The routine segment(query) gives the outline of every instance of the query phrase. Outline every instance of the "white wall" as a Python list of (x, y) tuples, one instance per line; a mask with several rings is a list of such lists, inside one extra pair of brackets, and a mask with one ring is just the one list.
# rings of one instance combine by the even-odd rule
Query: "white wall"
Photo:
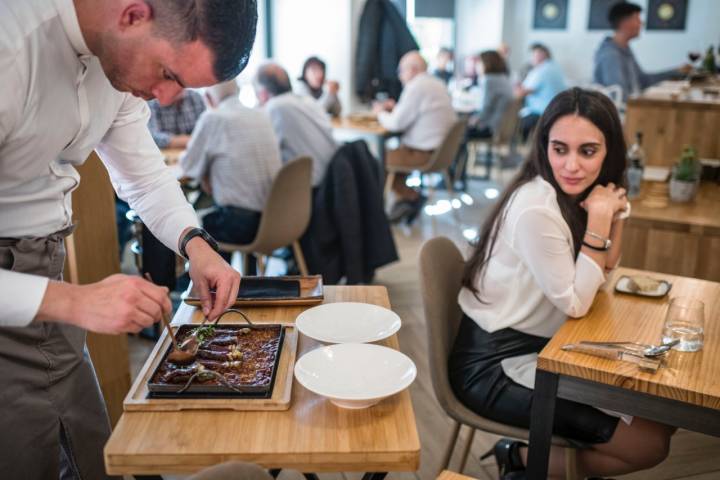
[(351, 103), (351, 82), (354, 45), (351, 25), (357, 24), (358, 18), (353, 17), (355, 0), (274, 0), (273, 5), (273, 58), (287, 69), (292, 80), (296, 79), (301, 73), (302, 64), (307, 57), (315, 55), (324, 60), (327, 66), (327, 78), (339, 81), (341, 86), (339, 95), (345, 111), (349, 111), (346, 107)]
[[(516, 71), (528, 58), (528, 48), (531, 43), (538, 41), (547, 45), (553, 53), (554, 57), (561, 65), (570, 84), (585, 84), (591, 82), (594, 51), (605, 36), (609, 35), (610, 31), (587, 30), (590, 0), (569, 0), (567, 30), (533, 30), (532, 25), (535, 0), (506, 0), (502, 39), (511, 46), (511, 67)], [(651, 72), (657, 70), (672, 68), (687, 62), (687, 53), (691, 50), (705, 51), (709, 44), (717, 45), (720, 40), (720, 0), (688, 0), (688, 11), (685, 30), (664, 32), (643, 30), (639, 38), (631, 42), (631, 46), (642, 68)], [(647, 9), (647, 2), (643, 0), (634, 1), (643, 7), (643, 19)]]
[(497, 48), (503, 37), (503, 17), (506, 9), (503, 0), (456, 0), (455, 10), (456, 18), (456, 51), (458, 58), (463, 58), (468, 55), (484, 50)]

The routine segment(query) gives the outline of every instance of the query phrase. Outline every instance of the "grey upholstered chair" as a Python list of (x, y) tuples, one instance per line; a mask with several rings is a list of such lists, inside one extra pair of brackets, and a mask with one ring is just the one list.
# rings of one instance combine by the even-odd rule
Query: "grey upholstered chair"
[(312, 172), (312, 159), (308, 157), (300, 157), (284, 165), (277, 174), (265, 205), (255, 239), (250, 244), (242, 245), (219, 242), (220, 251), (229, 252), (239, 251), (246, 255), (255, 255), (258, 260), (258, 274), (264, 275), (264, 265), (263, 256), (269, 255), (278, 248), (292, 246), (301, 275), (308, 275), (308, 271), (300, 245), (299, 240), (309, 224), (311, 216), (312, 190), (311, 176)]
[[(427, 241), (421, 248), (420, 257), (420, 281), (423, 300), (428, 341), (430, 370), (433, 388), (438, 401), (445, 412), (456, 422), (440, 470), (447, 469), (453, 451), (456, 445), (461, 425), (466, 425), (471, 428), (471, 433), (462, 457), (461, 473), (464, 467), (468, 452), (474, 436), (475, 429), (507, 437), (527, 440), (529, 436), (528, 430), (499, 423), (482, 417), (465, 407), (456, 397), (450, 385), (448, 377), (448, 357), (462, 318), (462, 312), (457, 301), (464, 265), (464, 260), (461, 253), (452, 241), (444, 237), (438, 237)], [(567, 448), (567, 480), (574, 480), (576, 476), (575, 451), (566, 440), (553, 436), (553, 444)]]

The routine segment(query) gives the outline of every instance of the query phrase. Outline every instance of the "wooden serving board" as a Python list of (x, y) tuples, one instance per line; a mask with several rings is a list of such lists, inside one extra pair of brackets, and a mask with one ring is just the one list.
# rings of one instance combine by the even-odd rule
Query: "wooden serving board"
[[(134, 382), (123, 403), (124, 411), (169, 411), (192, 410), (233, 410), (237, 411), (286, 410), (290, 408), (293, 380), (293, 373), (297, 350), (298, 333), (293, 324), (283, 324), (285, 332), (279, 363), (271, 398), (225, 398), (207, 399), (191, 398), (186, 399), (172, 398), (149, 398), (147, 384), (151, 376), (171, 342), (165, 330), (155, 346)], [(176, 326), (172, 327), (177, 330)]]
[[(300, 287), (300, 292), (299, 297), (257, 298), (237, 298), (232, 306), (237, 307), (265, 307), (272, 306), (276, 307), (289, 306), (309, 306), (321, 304), (324, 300), (322, 275), (314, 275), (312, 276), (284, 276), (272, 277), (273, 280), (294, 280), (299, 281)], [(192, 284), (184, 298), (184, 302), (193, 306), (200, 306), (200, 299)]]

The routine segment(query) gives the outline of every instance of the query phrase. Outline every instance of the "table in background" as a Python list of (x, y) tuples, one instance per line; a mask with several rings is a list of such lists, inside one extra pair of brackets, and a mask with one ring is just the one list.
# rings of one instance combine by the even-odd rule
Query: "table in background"
[[(683, 87), (679, 90), (671, 85), (679, 82), (666, 82), (671, 86), (650, 88), (643, 96), (628, 98), (624, 128), (626, 140), (630, 146), (635, 140), (635, 134), (639, 131), (643, 132), (643, 147), (646, 153), (646, 161), (648, 165), (671, 166), (677, 162), (685, 145), (693, 145), (697, 150), (700, 158), (719, 159), (720, 153), (720, 85)], [(713, 92), (717, 91), (719, 95), (707, 96), (702, 94), (703, 88)], [(686, 97), (687, 88), (700, 95)]]
[(370, 137), (374, 139), (376, 153), (383, 169), (385, 164), (385, 141), (389, 138), (400, 134), (390, 131), (381, 126), (377, 120), (373, 120), (369, 117), (360, 119), (351, 115), (344, 117), (337, 117), (332, 119), (332, 125), (335, 134), (341, 138), (354, 139), (358, 137), (365, 138)]
[[(286, 411), (255, 411), (241, 412), (219, 411), (143, 412), (124, 412), (105, 448), (105, 463), (108, 474), (187, 474), (215, 464), (231, 460), (255, 462), (266, 468), (290, 468), (306, 472), (329, 472), (350, 471), (369, 472), (414, 471), (419, 467), (420, 446), (412, 404), (408, 389), (368, 409), (360, 410), (340, 409), (325, 399), (305, 389), (294, 380), (291, 408)], [(365, 302), (390, 308), (386, 287), (372, 286), (325, 287), (325, 303), (345, 301)], [(292, 322), (305, 307), (247, 308), (242, 310), (256, 323)], [(174, 323), (201, 322), (202, 314), (194, 308), (183, 304), (174, 318)], [(318, 347), (319, 343), (301, 335), (298, 340), (298, 356)], [(397, 349), (398, 341), (395, 335), (382, 343)], [(382, 474), (376, 474), (367, 478), (382, 478)]]
[(588, 315), (578, 320), (568, 319), (539, 355), (531, 423), (528, 468), (528, 479), (546, 479), (556, 398), (562, 398), (616, 411), (715, 436), (720, 436), (720, 316), (720, 283), (661, 274), (650, 274), (672, 282), (672, 296), (689, 296), (705, 302), (705, 345), (701, 352), (669, 352), (666, 365), (655, 373), (641, 372), (632, 364), (561, 350), (562, 345), (582, 341), (633, 341), (656, 344), (660, 342), (668, 298), (653, 299), (613, 292), (615, 282), (622, 275), (642, 272), (621, 268), (616, 271), (598, 294)]
[(702, 183), (697, 198), (691, 203), (677, 203), (669, 202), (667, 207), (659, 208), (651, 208), (643, 204), (644, 193), (649, 187), (649, 183), (644, 181), (640, 197), (632, 201), (632, 213), (625, 226), (623, 235), (621, 265), (625, 267), (635, 268), (715, 281), (720, 281), (720, 185), (706, 182)]

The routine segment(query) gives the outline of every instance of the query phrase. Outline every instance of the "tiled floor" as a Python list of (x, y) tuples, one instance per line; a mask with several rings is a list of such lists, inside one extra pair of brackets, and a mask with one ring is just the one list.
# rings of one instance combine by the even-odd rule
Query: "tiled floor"
[[(471, 182), (469, 195), (460, 199), (459, 209), (453, 209), (445, 192), (438, 193), (431, 212), (438, 213), (450, 208), (449, 212), (430, 216), (425, 213), (412, 228), (402, 226), (395, 228), (395, 236), (401, 260), (379, 271), (375, 283), (387, 286), (393, 308), (403, 320), (403, 327), (399, 334), (401, 349), (415, 361), (418, 367), (419, 375), (411, 390), (422, 447), (420, 470), (414, 474), (391, 474), (388, 478), (405, 478), (433, 479), (438, 472), (440, 460), (450, 435), (451, 422), (441, 409), (433, 394), (428, 370), (424, 319), (418, 281), (417, 258), (420, 247), (425, 240), (440, 235), (448, 236), (465, 249), (468, 243), (464, 235), (472, 237), (483, 221), (493, 200), (499, 186), (477, 181)], [(720, 439), (681, 430), (673, 440), (670, 458), (654, 469), (622, 477), (629, 480), (663, 480), (670, 479), (701, 480), (720, 479)], [(479, 461), (480, 455), (491, 447), (497, 437), (477, 431), (464, 474), (483, 479), (497, 478), (497, 473), (493, 460)], [(151, 341), (131, 339), (131, 362), (134, 372), (140, 367), (151, 347)], [(322, 479), (359, 479), (357, 474), (321, 475)], [(450, 468), (458, 471), (461, 447), (456, 449)], [(283, 472), (281, 478), (289, 480), (302, 478), (295, 472)], [(468, 434), (463, 429), (463, 439)]]

